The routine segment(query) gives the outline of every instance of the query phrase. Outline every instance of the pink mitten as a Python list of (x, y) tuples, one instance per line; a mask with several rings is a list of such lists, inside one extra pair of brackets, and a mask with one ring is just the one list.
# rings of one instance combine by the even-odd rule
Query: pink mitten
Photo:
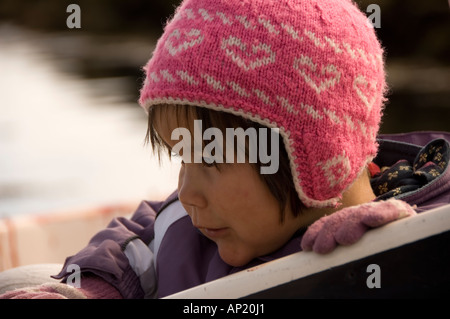
[(387, 224), (398, 219), (416, 214), (413, 208), (405, 202), (394, 198), (384, 201), (372, 202), (345, 208), (327, 216), (325, 216), (313, 223), (307, 230), (302, 239), (301, 246), (304, 251), (312, 251), (323, 254), (331, 252), (338, 244), (345, 245), (353, 244), (361, 238), (367, 230)]
[(10, 291), (0, 295), (0, 299), (87, 299), (86, 295), (79, 289), (70, 286), (66, 284), (58, 283), (47, 283), (38, 286), (22, 288)]
[(122, 299), (121, 295), (117, 289), (99, 277), (92, 275), (93, 276), (88, 276), (82, 279), (81, 284), (82, 288), (75, 288), (67, 284), (61, 283), (48, 283), (33, 287), (21, 288), (7, 292), (1, 295), (0, 294), (0, 299), (87, 299)]

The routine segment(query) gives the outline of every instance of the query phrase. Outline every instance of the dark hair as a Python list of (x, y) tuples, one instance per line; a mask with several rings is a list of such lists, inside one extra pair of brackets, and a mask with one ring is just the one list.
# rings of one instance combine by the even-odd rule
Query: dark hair
[[(202, 130), (212, 127), (216, 127), (224, 133), (226, 128), (241, 128), (245, 130), (251, 127), (255, 128), (258, 133), (260, 128), (265, 128), (265, 126), (255, 122), (233, 114), (201, 107), (178, 105), (176, 106), (158, 106), (150, 109), (148, 115), (148, 126), (145, 141), (151, 144), (153, 151), (157, 153), (159, 159), (161, 159), (161, 150), (166, 150), (170, 159), (171, 151), (167, 144), (163, 141), (154, 127), (155, 117), (155, 109), (163, 107), (175, 107), (176, 111), (177, 123), (180, 123), (180, 119), (184, 119), (191, 123), (195, 119), (202, 120)], [(294, 186), (288, 155), (282, 138), (279, 139), (279, 167), (277, 172), (273, 174), (258, 174), (279, 203), (280, 211), (280, 222), (284, 222), (285, 208), (288, 203), (294, 216), (298, 216), (301, 212), (304, 206), (300, 200)], [(262, 164), (259, 160), (255, 163), (251, 164), (259, 171)], [(267, 147), (270, 153), (270, 140), (268, 139)], [(246, 155), (248, 155), (248, 147), (246, 147)], [(213, 164), (220, 170), (218, 164)]]

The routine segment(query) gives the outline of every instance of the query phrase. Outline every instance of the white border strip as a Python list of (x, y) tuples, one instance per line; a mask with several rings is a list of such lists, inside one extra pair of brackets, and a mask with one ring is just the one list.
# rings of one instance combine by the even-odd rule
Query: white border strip
[(450, 230), (450, 204), (426, 212), (420, 213), (412, 217), (405, 218), (368, 232), (356, 244), (345, 247), (339, 246), (332, 253), (321, 255), (311, 252), (300, 252), (218, 279), (166, 297), (166, 298), (209, 299), (229, 299), (240, 298), (273, 287), (359, 259), (410, 243)]
[(154, 246), (153, 250), (154, 254), (154, 263), (156, 266), (157, 257), (159, 250), (160, 245), (165, 234), (169, 227), (174, 223), (183, 217), (188, 215), (179, 200), (178, 200), (166, 207), (156, 219), (154, 226), (154, 233), (155, 231), (154, 240), (152, 242)]

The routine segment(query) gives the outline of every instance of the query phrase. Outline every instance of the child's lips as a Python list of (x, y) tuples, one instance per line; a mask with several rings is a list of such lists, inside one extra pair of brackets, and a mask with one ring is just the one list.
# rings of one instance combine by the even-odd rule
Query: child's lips
[(211, 239), (222, 237), (228, 232), (228, 228), (213, 228), (199, 227), (199, 228), (205, 235)]

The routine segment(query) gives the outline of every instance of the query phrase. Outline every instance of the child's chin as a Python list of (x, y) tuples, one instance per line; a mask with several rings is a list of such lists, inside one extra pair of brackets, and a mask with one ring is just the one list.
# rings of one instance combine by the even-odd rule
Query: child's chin
[(254, 257), (247, 254), (243, 254), (229, 251), (230, 250), (224, 249), (220, 249), (220, 246), (219, 249), (219, 254), (222, 260), (227, 264), (234, 267), (241, 267), (247, 265)]

